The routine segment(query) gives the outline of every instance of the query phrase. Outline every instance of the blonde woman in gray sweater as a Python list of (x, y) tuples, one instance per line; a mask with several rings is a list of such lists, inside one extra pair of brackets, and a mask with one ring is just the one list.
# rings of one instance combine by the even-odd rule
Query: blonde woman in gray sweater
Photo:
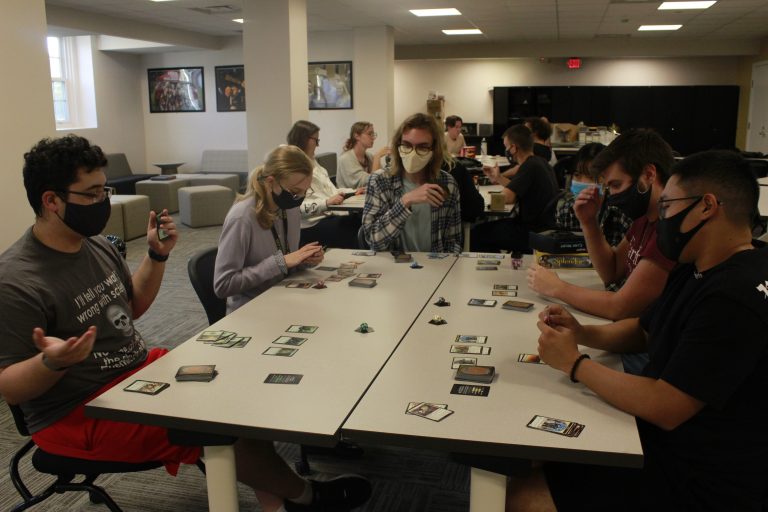
[(312, 180), (313, 163), (302, 150), (295, 146), (280, 146), (270, 153), (264, 165), (255, 169), (252, 173), (246, 194), (238, 199), (227, 214), (220, 238), (214, 273), (214, 289), (217, 296), (227, 299), (227, 314), (232, 312), (281, 280), (300, 265), (317, 265), (323, 260), (323, 250), (319, 243), (311, 242), (299, 248), (300, 224), (299, 207), (308, 191)]

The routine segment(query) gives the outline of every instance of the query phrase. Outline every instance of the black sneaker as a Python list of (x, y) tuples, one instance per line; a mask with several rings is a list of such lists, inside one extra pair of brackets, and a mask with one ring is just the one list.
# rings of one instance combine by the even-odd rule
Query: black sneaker
[(311, 511), (316, 512), (346, 512), (365, 503), (371, 496), (371, 483), (365, 478), (358, 475), (342, 475), (326, 481), (310, 480), (313, 496), (311, 505), (302, 505), (286, 500), (284, 506), (287, 512)]

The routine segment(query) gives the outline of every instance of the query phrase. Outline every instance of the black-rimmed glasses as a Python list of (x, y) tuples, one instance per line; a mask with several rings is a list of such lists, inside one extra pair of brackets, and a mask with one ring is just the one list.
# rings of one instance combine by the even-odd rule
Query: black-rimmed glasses
[(103, 202), (103, 201), (112, 197), (114, 193), (114, 188), (110, 187), (104, 187), (101, 191), (97, 192), (83, 192), (68, 190), (58, 190), (55, 192), (63, 193), (72, 194), (90, 198), (92, 204)]
[(282, 186), (279, 182), (276, 182), (279, 187), (283, 190), (289, 193), (294, 200), (304, 199), (307, 195), (312, 195), (314, 192), (312, 188), (310, 187), (302, 194), (298, 194), (286, 189), (286, 188)]
[[(668, 208), (668, 203), (685, 200), (696, 200), (697, 203), (699, 201), (705, 196), (701, 195), (695, 196), (690, 196), (678, 198), (660, 199), (657, 201), (658, 206), (659, 218), (666, 218), (666, 211)], [(719, 205), (721, 203), (718, 201)]]
[(407, 142), (403, 142), (397, 146), (399, 150), (402, 154), (409, 154), (415, 150), (418, 155), (423, 156), (427, 155), (431, 151), (433, 150), (433, 145), (429, 144), (421, 144), (414, 146)]

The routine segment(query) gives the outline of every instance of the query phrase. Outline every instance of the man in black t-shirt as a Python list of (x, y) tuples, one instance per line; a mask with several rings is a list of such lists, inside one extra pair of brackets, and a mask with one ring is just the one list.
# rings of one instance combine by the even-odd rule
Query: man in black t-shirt
[[(517, 505), (535, 493), (547, 508), (541, 493), (547, 484), (556, 510), (713, 510), (760, 511), (768, 490), (768, 440), (762, 427), (768, 420), (768, 249), (751, 239), (751, 222), (757, 206), (758, 186), (745, 161), (734, 153), (711, 151), (690, 156), (675, 167), (659, 201), (658, 247), (666, 257), (681, 263), (672, 273), (662, 295), (643, 316), (600, 326), (582, 326), (560, 306), (552, 306), (540, 314), (539, 355), (548, 365), (569, 375), (615, 406), (636, 416), (646, 461), (643, 470), (547, 463), (541, 473), (526, 482), (512, 481), (508, 490), (508, 509), (525, 510)], [(640, 377), (606, 368), (580, 354), (577, 344), (618, 352), (648, 350), (651, 359)]]
[(554, 173), (545, 160), (533, 154), (533, 138), (530, 130), (521, 124), (510, 128), (504, 133), (503, 140), (508, 154), (519, 164), (519, 169), (510, 179), (500, 174), (498, 166), (483, 168), (484, 172), (493, 182), (504, 186), (503, 192), (506, 204), (518, 203), (518, 213), (516, 217), (481, 224), (472, 229), (470, 239), (471, 251), (497, 252), (501, 249), (517, 252), (530, 252), (528, 241), (529, 231), (542, 231), (554, 227), (555, 221), (556, 200), (558, 189)]

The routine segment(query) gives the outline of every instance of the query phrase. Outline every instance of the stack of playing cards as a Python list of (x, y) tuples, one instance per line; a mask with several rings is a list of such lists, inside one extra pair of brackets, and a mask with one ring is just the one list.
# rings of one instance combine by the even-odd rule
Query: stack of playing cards
[[(360, 277), (353, 279), (349, 282), (349, 286), (369, 288), (376, 287), (377, 283), (376, 279), (372, 278), (367, 278)], [(378, 275), (376, 274), (370, 274), (373, 275)], [(365, 275), (364, 273), (360, 275)]]
[(495, 367), (491, 366), (463, 365), (460, 365), (456, 373), (455, 378), (456, 380), (477, 382), (486, 383), (491, 383), (495, 375)]
[(420, 402), (410, 402), (406, 409), (406, 414), (422, 417), (434, 421), (440, 421), (452, 414), (454, 411), (447, 409), (447, 404), (439, 404)]
[(492, 292), (492, 295), (495, 296), (516, 297), (518, 293), (518, 285), (494, 284)]
[(354, 261), (352, 262), (342, 263), (336, 271), (336, 273), (332, 275), (325, 279), (326, 281), (337, 282), (347, 278), (356, 275), (357, 266), (362, 263)]
[(502, 303), (502, 308), (505, 309), (520, 311), (529, 311), (533, 309), (534, 305), (535, 304), (527, 302), (514, 300), (509, 300)]
[(216, 331), (204, 331), (198, 336), (197, 340), (216, 347), (225, 348), (242, 348), (246, 346), (251, 339), (251, 337), (240, 337), (237, 333), (228, 331), (218, 330)]
[(527, 427), (570, 437), (578, 437), (585, 427), (585, 425), (570, 421), (563, 420), (537, 415), (527, 424)]
[(209, 382), (217, 375), (217, 371), (215, 369), (215, 365), (186, 365), (179, 368), (175, 377), (176, 381), (192, 381)]

